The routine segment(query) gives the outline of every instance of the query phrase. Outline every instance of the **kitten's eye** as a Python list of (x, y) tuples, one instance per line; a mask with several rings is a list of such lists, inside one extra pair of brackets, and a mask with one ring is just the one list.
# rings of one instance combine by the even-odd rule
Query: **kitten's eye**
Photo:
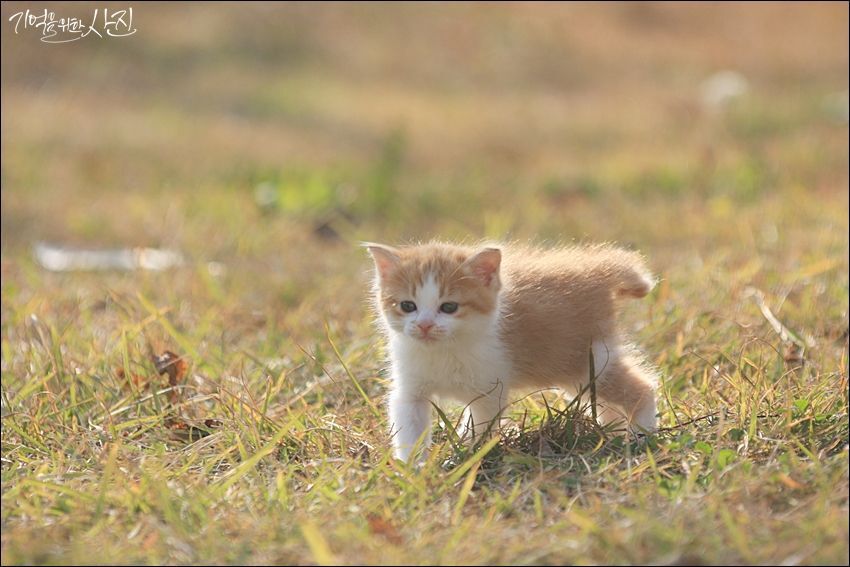
[(417, 308), (415, 303), (411, 301), (401, 301), (400, 306), (401, 310), (406, 313), (410, 313), (417, 310)]
[(450, 314), (455, 313), (458, 309), (458, 303), (454, 302), (445, 302), (440, 306), (440, 310), (444, 313)]

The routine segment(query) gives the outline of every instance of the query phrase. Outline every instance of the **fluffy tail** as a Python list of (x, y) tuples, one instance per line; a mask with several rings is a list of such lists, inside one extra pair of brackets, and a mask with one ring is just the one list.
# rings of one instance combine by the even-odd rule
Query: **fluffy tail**
[(655, 280), (648, 270), (645, 269), (645, 266), (641, 266), (642, 269), (632, 269), (623, 272), (619, 286), (616, 291), (617, 295), (624, 297), (628, 297), (641, 298), (647, 295), (653, 288), (655, 284)]
[(619, 297), (626, 297), (641, 298), (647, 295), (655, 285), (655, 279), (646, 264), (644, 259), (639, 253), (609, 246), (602, 257), (602, 266), (612, 286), (613, 293)]

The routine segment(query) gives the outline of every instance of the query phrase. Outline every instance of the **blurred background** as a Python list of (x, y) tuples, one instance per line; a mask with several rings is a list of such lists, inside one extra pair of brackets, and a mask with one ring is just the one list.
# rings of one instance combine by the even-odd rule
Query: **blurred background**
[[(416, 559), (440, 563), (825, 564), (847, 562), (848, 115), (848, 3), (44, 3), (2, 2), (2, 19), (2, 191), (2, 563), (329, 563), (402, 563)], [(438, 463), (419, 484), (386, 465), (385, 360), (367, 305), (371, 264), (359, 241), (408, 242), (436, 237), (449, 240), (514, 239), (548, 243), (610, 240), (643, 251), (660, 282), (650, 296), (625, 308), (622, 324), (661, 372), (660, 424), (672, 428), (644, 458), (613, 445), (574, 460), (575, 442), (552, 443), (568, 453), (544, 455), (544, 403), (528, 396), (510, 409), (538, 452), (507, 451), (489, 470), (472, 468), (458, 496)], [(43, 43), (44, 28), (20, 24), (24, 12), (94, 22), (100, 32), (69, 43)], [(103, 11), (128, 10), (126, 38), (104, 34)], [(187, 422), (216, 430), (201, 440)]]
[[(514, 238), (542, 241), (613, 240), (645, 249), (660, 271), (687, 261), (701, 264), (717, 252), (742, 254), (743, 263), (758, 255), (778, 269), (795, 269), (813, 238), (846, 258), (848, 167), (848, 7), (846, 3), (705, 4), (687, 3), (451, 3), (225, 3), (63, 4), (7, 2), (2, 5), (2, 251), (4, 276), (45, 275), (33, 264), (33, 245), (105, 250), (148, 246), (175, 252), (206, 279), (229, 281), (253, 308), (299, 306), (320, 281), (324, 300), (342, 293), (349, 304), (363, 290), (343, 291), (369, 263), (356, 245), (359, 240)], [(37, 29), (15, 29), (9, 18), (24, 10), (90, 19), (92, 10), (129, 8), (136, 33), (125, 38), (91, 36), (65, 44), (43, 43)], [(257, 290), (256, 277), (270, 284)]]

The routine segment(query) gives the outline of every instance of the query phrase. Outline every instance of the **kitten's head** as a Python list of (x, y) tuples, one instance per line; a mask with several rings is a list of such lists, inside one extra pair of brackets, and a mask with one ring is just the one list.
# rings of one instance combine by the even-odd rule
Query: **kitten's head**
[(376, 269), (377, 303), (389, 328), (394, 332), (427, 344), (434, 344), (485, 331), (492, 324), (498, 305), (498, 296), (501, 285), (499, 273), (502, 252), (497, 248), (470, 249), (443, 244), (430, 244), (397, 248), (376, 244), (366, 244), (374, 260)]

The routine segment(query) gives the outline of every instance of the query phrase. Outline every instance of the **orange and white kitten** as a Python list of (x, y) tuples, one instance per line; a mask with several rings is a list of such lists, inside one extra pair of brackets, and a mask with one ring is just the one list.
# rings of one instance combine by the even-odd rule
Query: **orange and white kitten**
[(655, 283), (640, 254), (609, 245), (577, 246), (549, 250), (513, 245), (476, 248), (440, 243), (402, 247), (366, 244), (376, 264), (375, 294), (380, 320), (388, 336), (392, 384), (389, 400), (389, 414), (396, 457), (407, 461), (420, 438), (426, 448), (430, 444), (431, 399), (450, 398), (467, 405), (461, 432), (468, 439), (490, 427), (507, 405), (509, 389), (560, 386), (575, 396), (589, 381), (589, 348), (593, 351), (597, 400), (601, 408), (597, 415), (604, 424), (623, 419), (633, 431), (653, 431), (656, 426), (656, 373), (624, 339), (615, 319), (620, 299), (645, 297)]

